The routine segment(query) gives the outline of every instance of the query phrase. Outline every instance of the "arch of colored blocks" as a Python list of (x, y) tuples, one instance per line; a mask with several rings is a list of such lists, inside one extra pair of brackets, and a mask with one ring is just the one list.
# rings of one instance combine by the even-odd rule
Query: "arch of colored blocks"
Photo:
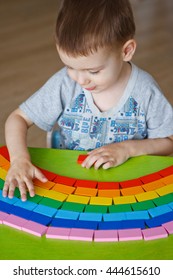
[[(173, 165), (158, 172), (132, 180), (121, 182), (100, 182), (74, 179), (58, 175), (42, 169), (42, 171), (50, 181), (44, 184), (36, 180), (34, 181), (36, 194), (34, 198), (28, 197), (28, 202), (22, 202), (19, 197), (20, 195), (18, 189), (16, 189), (14, 199), (2, 198), (2, 191), (0, 191), (0, 222), (5, 224), (40, 236), (46, 234), (47, 238), (73, 239), (82, 240), (109, 241), (137, 240), (142, 239), (148, 240), (150, 239), (166, 237), (173, 232)], [(0, 150), (0, 189), (2, 190), (6, 174), (10, 165), (6, 148)]]

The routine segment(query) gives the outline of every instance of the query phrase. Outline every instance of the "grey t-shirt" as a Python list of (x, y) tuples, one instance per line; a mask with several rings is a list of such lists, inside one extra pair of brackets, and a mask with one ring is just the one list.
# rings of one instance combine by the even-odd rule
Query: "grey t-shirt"
[(59, 148), (67, 149), (86, 150), (91, 150), (113, 142), (119, 142), (131, 139), (158, 138), (163, 138), (173, 135), (173, 109), (162, 93), (158, 85), (150, 75), (133, 64), (132, 65), (132, 71), (128, 83), (122, 96), (117, 105), (105, 112), (101, 112), (94, 103), (91, 93), (80, 86), (68, 76), (66, 67), (52, 76), (39, 90), (23, 103), (20, 105), (20, 109), (39, 127), (44, 130), (49, 131), (58, 123), (60, 130), (61, 139)]

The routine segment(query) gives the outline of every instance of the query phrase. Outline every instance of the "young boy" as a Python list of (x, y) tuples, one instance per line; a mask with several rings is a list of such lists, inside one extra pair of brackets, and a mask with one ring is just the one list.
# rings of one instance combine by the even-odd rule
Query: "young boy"
[(124, 163), (128, 158), (146, 154), (159, 155), (168, 155), (173, 152), (173, 109), (161, 92), (157, 84), (150, 75), (140, 69), (130, 62), (136, 49), (136, 43), (134, 39), (135, 27), (132, 11), (128, 0), (64, 0), (58, 15), (56, 26), (56, 44), (58, 53), (65, 67), (48, 80), (46, 84), (11, 114), (7, 120), (5, 129), (7, 146), (10, 154), (11, 166), (4, 186), (3, 195), (13, 197), (15, 188), (19, 187), (22, 200), (26, 200), (27, 189), (32, 197), (34, 194), (33, 178), (37, 178), (43, 182), (47, 180), (41, 172), (31, 164), (26, 142), (27, 131), (30, 126), (34, 124), (49, 132), (57, 122), (59, 126), (61, 138), (59, 148), (89, 151), (87, 159), (83, 162), (82, 166), (88, 168), (94, 166), (96, 170), (101, 166), (105, 169)]

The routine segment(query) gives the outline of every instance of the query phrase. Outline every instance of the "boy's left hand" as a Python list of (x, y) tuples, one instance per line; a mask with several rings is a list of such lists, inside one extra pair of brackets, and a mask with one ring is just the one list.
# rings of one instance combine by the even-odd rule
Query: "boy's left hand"
[(125, 146), (125, 142), (120, 142), (122, 143), (114, 143), (106, 145), (100, 148), (98, 148), (88, 153), (88, 157), (83, 161), (82, 166), (88, 169), (92, 166), (94, 165), (94, 169), (98, 169), (101, 165), (103, 169), (107, 169), (112, 167), (117, 166), (125, 162), (130, 156), (129, 157), (129, 152), (126, 145)]

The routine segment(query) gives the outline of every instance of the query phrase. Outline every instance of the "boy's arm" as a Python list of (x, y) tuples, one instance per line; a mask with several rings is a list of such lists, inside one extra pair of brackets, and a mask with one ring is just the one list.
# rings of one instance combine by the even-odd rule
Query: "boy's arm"
[(8, 172), (4, 186), (3, 195), (6, 196), (13, 197), (15, 188), (18, 186), (20, 190), (22, 200), (26, 200), (26, 194), (27, 188), (31, 196), (34, 196), (34, 187), (32, 181), (33, 178), (37, 178), (43, 182), (47, 181), (44, 175), (36, 168), (32, 165), (29, 154), (27, 148), (27, 131), (29, 127), (33, 124), (20, 109), (17, 109), (9, 116), (6, 122), (5, 127), (5, 132), (6, 142), (10, 156), (10, 160), (11, 166)]
[(94, 150), (88, 153), (88, 156), (82, 164), (83, 167), (90, 168), (93, 164), (95, 169), (97, 169), (101, 166), (105, 169), (107, 169), (111, 167), (117, 166), (125, 162), (128, 158), (143, 155), (170, 155), (173, 151), (173, 136), (170, 136), (170, 137), (154, 139), (133, 140), (129, 140), (122, 142), (109, 144), (102, 147)]

